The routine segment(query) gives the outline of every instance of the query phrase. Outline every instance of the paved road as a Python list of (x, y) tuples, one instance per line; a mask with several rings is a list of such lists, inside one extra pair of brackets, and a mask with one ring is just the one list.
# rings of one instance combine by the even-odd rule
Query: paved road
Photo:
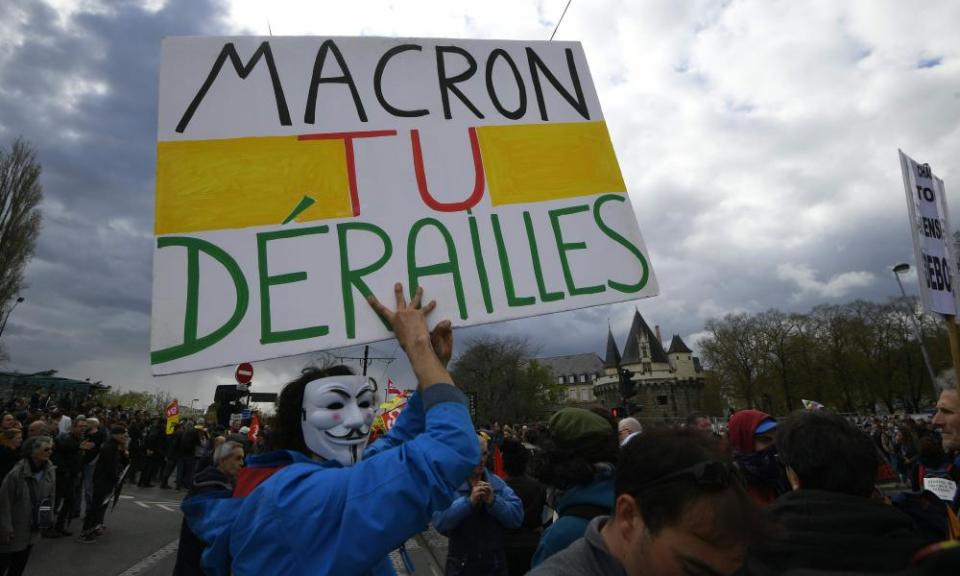
[[(77, 541), (81, 522), (76, 519), (71, 527), (75, 536), (56, 539), (41, 539), (32, 552), (24, 576), (169, 576), (173, 571), (181, 520), (178, 504), (185, 492), (155, 489), (143, 489), (127, 485), (115, 511), (108, 512), (105, 521), (108, 531), (94, 544), (84, 544)], [(409, 540), (406, 546), (415, 568), (414, 576), (441, 576), (446, 549), (446, 539), (431, 530)], [(391, 555), (398, 574), (407, 574), (397, 553)]]
[[(107, 512), (105, 523), (108, 531), (93, 544), (86, 544), (76, 541), (80, 531), (80, 520), (75, 520), (71, 527), (76, 535), (54, 539), (41, 539), (32, 552), (25, 576), (109, 576), (122, 574), (129, 576), (125, 571), (178, 539), (181, 517), (178, 506), (184, 492), (156, 489), (143, 489), (127, 485), (115, 510)], [(175, 551), (159, 559), (153, 569), (135, 572), (144, 575), (171, 575)]]

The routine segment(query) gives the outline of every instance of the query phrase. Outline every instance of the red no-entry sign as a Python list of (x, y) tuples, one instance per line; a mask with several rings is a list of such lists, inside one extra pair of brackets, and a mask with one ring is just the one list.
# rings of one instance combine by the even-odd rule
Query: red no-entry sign
[(245, 385), (251, 382), (254, 372), (252, 364), (248, 363), (242, 363), (237, 368), (235, 374), (236, 381), (240, 384)]

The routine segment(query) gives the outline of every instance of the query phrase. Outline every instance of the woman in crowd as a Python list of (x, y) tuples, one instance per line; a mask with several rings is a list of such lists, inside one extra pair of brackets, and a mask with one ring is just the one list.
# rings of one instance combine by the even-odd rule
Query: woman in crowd
[(24, 444), (25, 457), (16, 464), (0, 486), (0, 576), (19, 576), (23, 573), (33, 545), (39, 539), (41, 528), (52, 526), (52, 512), (55, 493), (55, 466), (49, 461), (53, 450), (53, 439), (47, 436), (37, 436), (28, 439)]

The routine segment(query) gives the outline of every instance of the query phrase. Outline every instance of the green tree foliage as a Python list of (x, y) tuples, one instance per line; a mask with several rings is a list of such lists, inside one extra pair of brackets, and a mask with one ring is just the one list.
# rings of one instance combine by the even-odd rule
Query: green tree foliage
[[(42, 189), (39, 182), (41, 167), (32, 148), (21, 140), (17, 139), (8, 150), (0, 148), (0, 317), (5, 317), (11, 304), (23, 287), (23, 275), (25, 267), (31, 256), (40, 230), (41, 220), (39, 205), (42, 199)], [(0, 358), (4, 355), (0, 348)]]
[(98, 395), (96, 399), (101, 405), (111, 408), (118, 406), (123, 409), (128, 410), (140, 410), (155, 411), (162, 410), (168, 400), (169, 394), (162, 395), (141, 391), (126, 391), (122, 392), (108, 391)]
[(525, 340), (512, 337), (498, 336), (480, 338), (471, 342), (466, 349), (454, 362), (451, 372), (458, 387), (468, 393), (476, 394), (478, 423), (507, 422), (514, 423), (542, 419), (547, 411), (562, 399), (563, 391), (553, 378), (550, 370), (533, 359), (529, 344)]
[[(813, 399), (840, 411), (872, 412), (879, 402), (890, 411), (901, 409), (915, 411), (932, 401), (932, 388), (909, 317), (918, 310), (916, 301), (898, 299), (885, 303), (856, 301), (840, 305), (819, 305), (806, 314), (788, 314), (778, 310), (771, 310), (758, 314), (738, 314), (709, 320), (705, 326), (709, 336), (700, 342), (706, 366), (711, 370), (725, 400), (739, 407), (752, 406), (774, 413), (784, 413), (800, 407), (800, 398)], [(942, 323), (921, 314), (923, 337), (936, 373), (951, 366), (946, 331)]]

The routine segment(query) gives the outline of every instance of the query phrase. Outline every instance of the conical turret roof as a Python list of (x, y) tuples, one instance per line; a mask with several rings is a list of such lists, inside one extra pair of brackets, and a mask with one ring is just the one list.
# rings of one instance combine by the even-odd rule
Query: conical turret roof
[(668, 351), (669, 354), (680, 353), (692, 353), (692, 351), (682, 340), (678, 334), (674, 334)]
[(624, 349), (622, 360), (622, 364), (633, 364), (641, 362), (640, 343), (643, 335), (648, 342), (650, 350), (651, 361), (658, 363), (669, 363), (668, 357), (659, 340), (640, 314), (636, 309), (631, 328)]
[(621, 361), (621, 356), (614, 338), (612, 334), (612, 330), (608, 326), (608, 336), (606, 348), (606, 356), (604, 362), (604, 368), (615, 368), (619, 366)]

